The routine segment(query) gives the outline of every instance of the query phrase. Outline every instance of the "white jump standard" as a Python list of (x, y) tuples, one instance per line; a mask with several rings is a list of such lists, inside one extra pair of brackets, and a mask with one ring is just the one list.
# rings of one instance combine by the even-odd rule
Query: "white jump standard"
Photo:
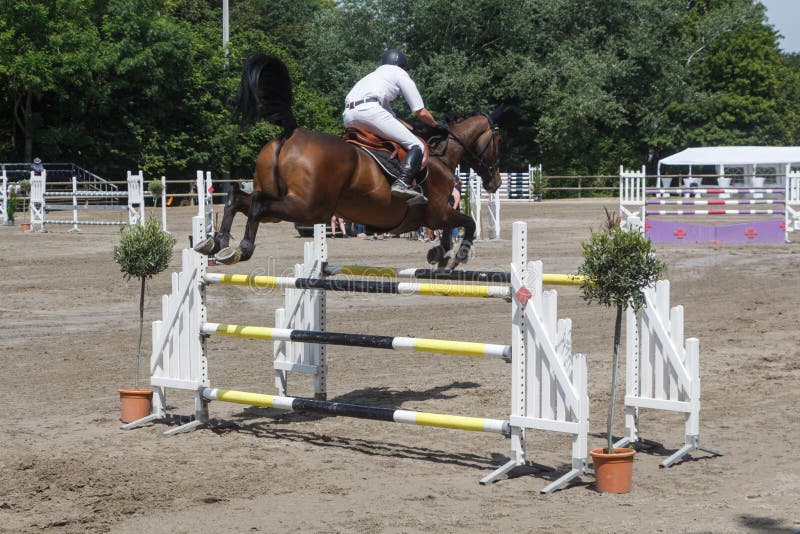
[[(46, 232), (46, 224), (58, 224), (73, 225), (71, 232), (80, 232), (79, 225), (102, 226), (144, 224), (144, 199), (147, 194), (144, 189), (143, 173), (134, 174), (128, 171), (127, 176), (127, 191), (102, 191), (80, 190), (76, 177), (72, 177), (72, 191), (47, 191), (47, 180), (46, 173), (37, 174), (32, 172), (30, 179), (30, 214), (31, 232)], [(127, 213), (127, 220), (122, 221), (92, 220), (79, 220), (79, 212), (88, 210), (103, 211), (122, 211)], [(46, 214), (52, 211), (72, 211), (72, 218), (68, 220), (46, 218)], [(88, 204), (90, 200), (126, 201), (126, 204)], [(52, 202), (59, 198), (72, 200), (69, 204)], [(164, 209), (164, 195), (162, 191), (162, 213)], [(79, 204), (79, 200), (85, 200), (86, 204)]]

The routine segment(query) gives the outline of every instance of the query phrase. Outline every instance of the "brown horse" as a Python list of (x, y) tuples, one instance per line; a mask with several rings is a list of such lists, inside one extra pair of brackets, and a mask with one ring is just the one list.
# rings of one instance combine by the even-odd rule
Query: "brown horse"
[[(209, 255), (216, 254), (218, 261), (230, 264), (249, 259), (254, 251), (256, 234), (260, 223), (286, 221), (306, 224), (327, 223), (334, 213), (350, 221), (366, 225), (379, 231), (398, 234), (416, 229), (421, 226), (443, 230), (440, 245), (429, 250), (427, 260), (441, 267), (453, 268), (467, 260), (475, 233), (475, 224), (472, 218), (453, 209), (448, 201), (454, 186), (454, 168), (463, 161), (478, 172), (487, 191), (495, 192), (501, 183), (497, 164), (500, 140), (499, 130), (495, 125), (496, 111), (491, 114), (475, 113), (448, 119), (449, 133), (430, 143), (431, 148), (427, 178), (421, 184), (429, 203), (411, 206), (391, 196), (389, 182), (375, 161), (363, 150), (332, 135), (297, 128), (291, 109), (291, 85), (286, 67), (276, 58), (257, 54), (244, 65), (237, 104), (245, 120), (266, 119), (285, 128), (282, 133), (263, 147), (257, 157), (252, 194), (244, 193), (235, 185), (229, 193), (220, 229), (215, 235), (196, 245), (194, 250)], [(238, 211), (248, 215), (244, 238), (235, 249), (228, 246), (233, 218)], [(450, 259), (447, 253), (452, 248), (451, 228), (464, 227), (464, 235), (457, 253)]]

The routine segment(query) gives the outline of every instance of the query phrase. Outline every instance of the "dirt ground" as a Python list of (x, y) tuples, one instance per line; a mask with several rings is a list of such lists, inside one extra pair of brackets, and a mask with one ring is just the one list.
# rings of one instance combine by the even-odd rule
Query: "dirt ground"
[[(643, 409), (640, 421), (643, 436), (664, 444), (636, 455), (633, 492), (623, 495), (596, 494), (591, 476), (549, 496), (538, 492), (566, 468), (571, 454), (568, 436), (529, 432), (528, 457), (544, 467), (522, 468), (491, 486), (480, 486), (478, 480), (508, 458), (509, 442), (501, 436), (334, 417), (293, 414), (221, 403), (210, 405), (218, 425), (168, 438), (161, 434), (171, 426), (162, 422), (131, 431), (120, 430), (118, 388), (134, 385), (137, 330), (138, 284), (126, 284), (110, 253), (119, 236), (115, 228), (90, 228), (78, 235), (56, 226), (48, 234), (25, 234), (17, 227), (0, 227), (2, 401), (0, 415), (0, 532), (127, 532), (800, 532), (800, 468), (792, 450), (800, 440), (800, 305), (800, 244), (658, 246), (658, 254), (668, 263), (673, 303), (685, 305), (686, 336), (700, 338), (702, 386), (701, 442), (729, 453), (722, 458), (695, 451), (690, 459), (665, 470), (658, 464), (684, 441), (681, 415)], [(339, 347), (329, 348), (329, 400), (503, 419), (509, 413), (509, 366), (499, 361)], [(500, 301), (347, 294), (329, 296), (329, 330), (503, 343), (510, 342), (510, 306)], [(543, 260), (546, 273), (574, 273), (581, 261), (581, 242), (605, 217), (599, 200), (502, 205), (502, 241), (477, 243), (469, 268), (508, 269), (511, 225), (516, 219), (529, 222), (529, 258)], [(613, 330), (613, 312), (585, 304), (574, 287), (559, 290), (559, 315), (573, 318), (574, 350), (589, 355), (590, 447), (603, 446)], [(273, 394), (272, 343), (215, 337), (208, 342), (212, 386)], [(423, 267), (427, 244), (410, 240), (334, 239), (328, 243), (332, 262)], [(271, 326), (280, 292), (215, 286), (209, 288), (209, 321)], [(253, 260), (240, 266), (214, 268), (222, 272), (288, 272), (302, 256), (302, 242), (290, 224), (262, 226)], [(146, 304), (145, 350), (149, 361), (149, 323), (160, 316), (160, 296), (169, 290), (169, 275), (163, 272), (149, 283)], [(187, 245), (193, 208), (171, 208), (168, 225), (178, 238), (177, 252)], [(191, 394), (178, 392), (168, 397), (172, 413), (192, 415)], [(306, 397), (314, 390), (306, 377), (291, 375), (289, 394)], [(623, 417), (617, 417), (616, 434), (623, 432)]]

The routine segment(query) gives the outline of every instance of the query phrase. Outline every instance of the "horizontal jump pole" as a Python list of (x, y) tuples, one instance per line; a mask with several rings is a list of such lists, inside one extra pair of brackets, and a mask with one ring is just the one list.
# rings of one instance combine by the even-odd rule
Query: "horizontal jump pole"
[(45, 206), (45, 211), (73, 211), (77, 210), (82, 211), (128, 211), (129, 207), (126, 205), (109, 205), (105, 204), (99, 205), (61, 204), (49, 204)]
[(785, 200), (781, 199), (735, 199), (731, 200), (721, 199), (688, 199), (686, 200), (647, 200), (644, 204), (651, 205), (750, 205), (785, 204)]
[(502, 283), (510, 283), (510, 273), (501, 271), (465, 271), (446, 269), (428, 269), (384, 267), (353, 265), (341, 265), (325, 263), (322, 271), (327, 275), (337, 275), (341, 274), (348, 275), (396, 278), (410, 278), (467, 281)]
[(649, 215), (784, 215), (785, 211), (783, 210), (647, 210), (646, 214)]
[[(510, 283), (510, 273), (501, 271), (465, 271), (445, 269), (426, 269), (385, 267), (352, 265), (341, 265), (326, 263), (323, 268), (323, 272), (327, 275), (336, 275), (341, 274), (350, 275), (395, 278), (411, 278), (468, 281), (502, 283)], [(580, 275), (562, 274), (543, 274), (543, 285), (578, 286), (583, 282), (584, 277)]]
[[(117, 198), (124, 198), (130, 194), (126, 191), (45, 191), (43, 195), (45, 198), (50, 197), (67, 197), (90, 198), (100, 197)], [(50, 182), (48, 185), (52, 185)]]
[(508, 421), (493, 419), (459, 416), (349, 404), (301, 398), (285, 397), (213, 388), (203, 388), (200, 393), (204, 399), (292, 411), (323, 413), (339, 416), (425, 426), (510, 435), (510, 425)]
[(395, 350), (400, 351), (425, 352), (476, 357), (490, 357), (511, 360), (511, 346), (506, 345), (432, 339), (329, 332), (236, 325), (231, 324), (205, 323), (201, 330), (202, 334), (272, 341), (288, 341)]
[(259, 275), (251, 275), (208, 273), (205, 278), (206, 282), (246, 286), (258, 288), (282, 288), (315, 289), (349, 292), (376, 293), (457, 297), (502, 298), (510, 301), (511, 296), (510, 287), (506, 286), (494, 286), (427, 284), (355, 280), (314, 279), (306, 278), (278, 277)]
[(85, 221), (81, 220), (76, 222), (72, 220), (57, 220), (45, 219), (43, 224), (72, 224), (92, 226), (100, 226), (123, 225), (130, 225), (129, 221)]
[(698, 188), (661, 188), (657, 189), (647, 189), (645, 194), (668, 194), (666, 193), (678, 194), (758, 194), (762, 193), (767, 194), (784, 194), (785, 189), (781, 188), (719, 188), (708, 188), (704, 189)]

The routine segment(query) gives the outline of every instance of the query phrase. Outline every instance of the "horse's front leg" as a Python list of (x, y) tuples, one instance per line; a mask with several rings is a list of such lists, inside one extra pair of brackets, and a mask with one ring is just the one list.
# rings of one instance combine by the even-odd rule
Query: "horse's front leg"
[[(475, 224), (472, 218), (457, 211), (453, 210), (444, 218), (444, 225), (439, 245), (430, 249), (427, 255), (428, 262), (436, 265), (440, 268), (455, 269), (460, 263), (465, 263), (468, 259), (475, 233)], [(448, 254), (453, 245), (452, 232), (453, 228), (464, 228), (464, 236), (458, 250), (454, 256)]]
[(209, 256), (213, 255), (224, 249), (228, 248), (230, 239), (230, 230), (232, 226), (234, 218), (237, 213), (244, 213), (246, 216), (249, 212), (251, 200), (251, 195), (240, 190), (238, 183), (233, 183), (225, 203), (222, 222), (220, 228), (215, 232), (214, 236), (209, 237), (194, 246), (194, 250), (199, 253)]
[(448, 225), (452, 225), (452, 227), (462, 227), (464, 230), (464, 235), (455, 254), (450, 259), (446, 267), (449, 269), (454, 269), (459, 265), (468, 261), (475, 235), (476, 227), (474, 220), (470, 217), (460, 212), (454, 211), (454, 216), (448, 218)]

